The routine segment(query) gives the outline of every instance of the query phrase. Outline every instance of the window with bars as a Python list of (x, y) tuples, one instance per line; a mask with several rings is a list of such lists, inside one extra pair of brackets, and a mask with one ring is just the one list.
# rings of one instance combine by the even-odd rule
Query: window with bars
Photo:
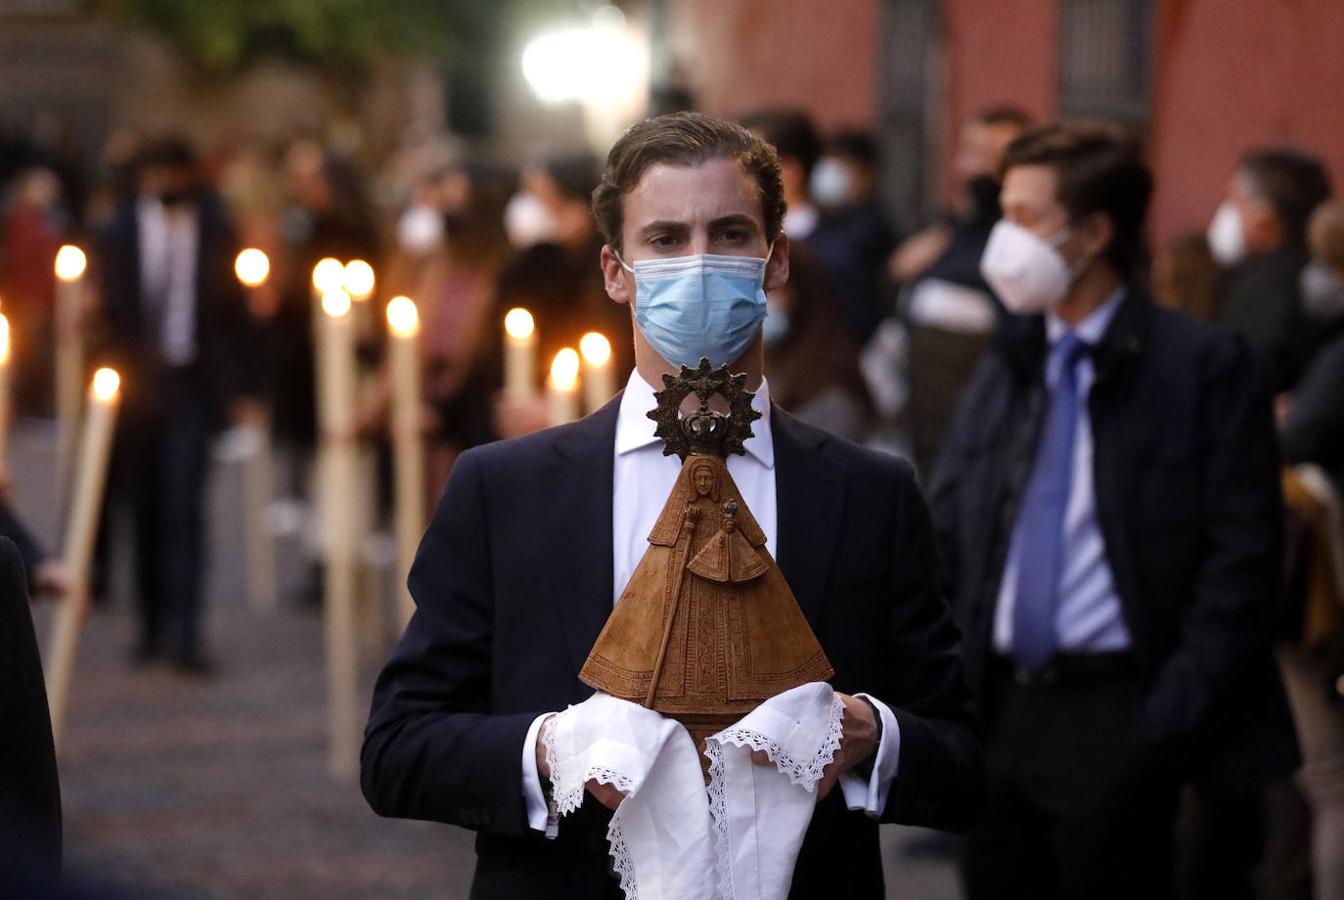
[(1062, 115), (1111, 120), (1143, 131), (1147, 123), (1153, 0), (1060, 0), (1058, 61), (1059, 75), (1059, 109)]

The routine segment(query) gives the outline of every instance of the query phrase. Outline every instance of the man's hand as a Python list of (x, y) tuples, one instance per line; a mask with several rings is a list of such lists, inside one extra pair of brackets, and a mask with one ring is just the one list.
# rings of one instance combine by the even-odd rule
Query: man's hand
[[(817, 786), (817, 800), (822, 800), (831, 792), (840, 776), (873, 755), (877, 751), (879, 730), (873, 709), (865, 700), (840, 693), (836, 693), (844, 705), (841, 743), (832, 761), (823, 771), (823, 776)], [(752, 761), (759, 765), (771, 765), (768, 755), (763, 751), (752, 751)]]
[[(624, 795), (613, 786), (601, 783), (595, 780), (590, 780), (584, 785), (588, 792), (601, 804), (611, 810), (615, 810), (624, 799)], [(536, 759), (538, 775), (542, 778), (548, 780), (551, 776), (551, 771), (545, 757), (545, 737), (550, 725), (550, 718), (543, 722), (538, 732), (536, 747)]]

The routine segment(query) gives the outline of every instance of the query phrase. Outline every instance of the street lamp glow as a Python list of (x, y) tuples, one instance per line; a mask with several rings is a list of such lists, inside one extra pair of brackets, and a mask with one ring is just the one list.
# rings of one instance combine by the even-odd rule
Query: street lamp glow
[(514, 308), (507, 313), (504, 322), (505, 331), (512, 339), (520, 341), (525, 340), (533, 334), (535, 327), (534, 317), (524, 308)]
[(356, 300), (363, 300), (368, 298), (373, 292), (375, 284), (375, 275), (373, 267), (367, 262), (360, 259), (355, 259), (346, 264), (343, 271), (343, 288)]
[(647, 76), (649, 62), (646, 46), (626, 32), (619, 10), (603, 8), (593, 15), (592, 25), (565, 28), (536, 36), (523, 48), (522, 63), (524, 76), (538, 97), (545, 103), (559, 103), (576, 100), (593, 103), (619, 102), (627, 98), (631, 85), (643, 83)]
[(558, 352), (553, 361), (550, 374), (551, 383), (557, 389), (563, 391), (571, 391), (577, 383), (580, 366), (580, 359), (578, 353), (572, 348), (567, 347)]
[(95, 372), (92, 382), (91, 391), (95, 400), (106, 403), (115, 398), (119, 390), (121, 380), (119, 374), (112, 368), (102, 367)]
[(350, 295), (343, 289), (339, 287), (324, 293), (322, 297), (322, 306), (324, 313), (334, 318), (341, 318), (349, 313), (352, 301)]
[(86, 254), (79, 247), (72, 245), (64, 245), (58, 249), (55, 261), (55, 273), (60, 280), (68, 282), (77, 280), (84, 274), (87, 264)]
[(394, 335), (398, 337), (410, 337), (415, 335), (419, 328), (418, 312), (415, 303), (407, 296), (398, 296), (390, 300), (387, 307), (386, 314), (389, 326)]
[(590, 332), (581, 337), (579, 349), (585, 362), (591, 366), (601, 366), (606, 364), (610, 358), (612, 353), (611, 345), (607, 338), (598, 332)]
[(263, 251), (257, 248), (246, 248), (239, 253), (235, 262), (235, 273), (240, 282), (247, 287), (253, 288), (258, 287), (265, 283), (269, 275), (270, 267), (269, 259)]
[(314, 288), (320, 295), (324, 296), (335, 290), (342, 289), (344, 278), (344, 267), (339, 260), (329, 257), (321, 260), (314, 266), (312, 277), (312, 284)]

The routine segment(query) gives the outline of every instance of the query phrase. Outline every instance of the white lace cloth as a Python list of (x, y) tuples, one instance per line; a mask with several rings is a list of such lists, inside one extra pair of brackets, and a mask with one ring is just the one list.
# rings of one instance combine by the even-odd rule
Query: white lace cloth
[[(797, 855), (814, 809), (816, 784), (840, 745), (843, 704), (828, 684), (810, 683), (775, 697), (706, 742), (712, 783), (705, 788), (696, 751), (686, 730), (678, 723), (635, 704), (600, 693), (554, 717), (544, 739), (559, 815), (566, 815), (582, 804), (585, 783), (592, 778), (617, 787), (626, 797), (612, 817), (608, 835), (614, 865), (628, 899), (669, 900), (676, 898), (782, 898), (787, 895)], [(774, 765), (758, 766), (751, 762), (751, 751), (764, 750)]]

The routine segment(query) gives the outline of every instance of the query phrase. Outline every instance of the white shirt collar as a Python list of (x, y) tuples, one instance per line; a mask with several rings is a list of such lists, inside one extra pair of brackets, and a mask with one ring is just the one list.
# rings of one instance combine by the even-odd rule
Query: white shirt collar
[(1049, 344), (1053, 347), (1070, 331), (1087, 345), (1095, 347), (1102, 339), (1125, 295), (1125, 290), (1122, 286), (1112, 293), (1103, 304), (1089, 314), (1075, 327), (1071, 328), (1053, 313), (1049, 313), (1046, 318), (1047, 336)]
[[(647, 417), (647, 412), (655, 408), (654, 390), (635, 370), (630, 374), (619, 408), (616, 431), (615, 452), (621, 455), (658, 443), (660, 439), (656, 435), (656, 423)], [(768, 385), (763, 377), (760, 389), (756, 391), (751, 406), (762, 415), (752, 423), (752, 437), (745, 442), (745, 450), (768, 470), (774, 467), (774, 454), (770, 420), (771, 416)]]

